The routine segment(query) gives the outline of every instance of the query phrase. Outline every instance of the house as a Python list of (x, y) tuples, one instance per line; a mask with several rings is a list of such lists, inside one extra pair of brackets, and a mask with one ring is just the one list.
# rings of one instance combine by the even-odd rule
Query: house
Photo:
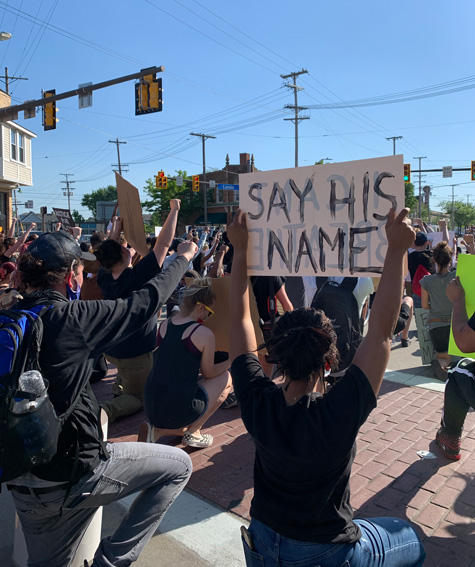
[[(207, 216), (208, 224), (213, 225), (225, 225), (232, 221), (233, 214), (239, 207), (239, 192), (232, 190), (223, 190), (218, 188), (218, 184), (231, 185), (239, 185), (239, 174), (258, 171), (254, 164), (254, 156), (247, 153), (241, 153), (239, 164), (230, 164), (230, 160), (229, 155), (226, 155), (226, 160), (225, 167), (221, 170), (210, 172), (206, 174), (206, 185), (209, 189), (209, 181), (215, 181), (212, 203), (208, 203), (207, 210)], [(202, 214), (197, 216), (194, 221), (195, 225), (204, 224), (204, 215)], [(204, 182), (204, 178), (202, 174), (199, 176), (201, 187)]]
[[(0, 226), (4, 232), (11, 224), (12, 216), (12, 194), (19, 186), (33, 186), (31, 140), (37, 137), (34, 133), (12, 121), (0, 122)], [(11, 105), (11, 97), (0, 89), (0, 107), (6, 107)]]

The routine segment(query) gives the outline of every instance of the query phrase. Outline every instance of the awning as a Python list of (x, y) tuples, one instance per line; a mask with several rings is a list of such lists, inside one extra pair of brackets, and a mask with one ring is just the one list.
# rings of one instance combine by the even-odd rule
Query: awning
[[(213, 213), (207, 213), (207, 220), (208, 224), (215, 225), (223, 225), (227, 224), (227, 212), (217, 212)], [(204, 215), (199, 216), (194, 222), (195, 225), (204, 224)]]

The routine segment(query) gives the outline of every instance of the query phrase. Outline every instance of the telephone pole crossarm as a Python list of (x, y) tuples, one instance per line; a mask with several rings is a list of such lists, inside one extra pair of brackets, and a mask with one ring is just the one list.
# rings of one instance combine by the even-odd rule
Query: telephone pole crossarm
[(0, 122), (8, 120), (15, 119), (16, 115), (21, 111), (43, 106), (47, 103), (49, 104), (56, 101), (79, 95), (85, 95), (93, 91), (140, 78), (154, 73), (163, 72), (166, 68), (163, 66), (144, 69), (136, 73), (95, 84), (92, 84), (69, 91), (45, 98), (30, 101), (17, 105), (6, 107), (0, 109)]

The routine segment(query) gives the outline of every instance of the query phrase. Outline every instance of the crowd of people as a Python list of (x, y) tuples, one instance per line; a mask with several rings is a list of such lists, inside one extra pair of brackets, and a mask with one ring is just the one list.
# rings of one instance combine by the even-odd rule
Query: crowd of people
[[(141, 258), (124, 238), (122, 219), (114, 216), (108, 234), (94, 233), (88, 244), (79, 243), (80, 229), (30, 235), (33, 226), (16, 240), (14, 224), (0, 243), (0, 309), (25, 309), (46, 304), (54, 306), (43, 315), (44, 332), (40, 355), (41, 372), (49, 383), (48, 394), (58, 415), (74, 402), (75, 408), (62, 430), (54, 459), (9, 482), (26, 541), (30, 567), (62, 567), (69, 566), (96, 509), (131, 494), (139, 493), (115, 533), (102, 540), (93, 560), (92, 567), (128, 566), (135, 561), (191, 475), (192, 463), (186, 451), (158, 443), (164, 435), (181, 435), (183, 445), (199, 449), (211, 446), (213, 437), (201, 429), (218, 408), (239, 405), (243, 421), (256, 447), (251, 523), (242, 536), (247, 565), (287, 565), (337, 567), (343, 565), (393, 567), (422, 565), (426, 554), (413, 526), (397, 518), (353, 519), (349, 482), (358, 432), (375, 406), (393, 343), (399, 336), (402, 349), (411, 344), (410, 325), (416, 307), (429, 309), (429, 330), (435, 353), (431, 366), (435, 377), (446, 382), (441, 428), (434, 434), (445, 458), (460, 460), (461, 434), (468, 409), (475, 406), (474, 361), (448, 355), (449, 330), (462, 353), (475, 352), (475, 316), (466, 312), (464, 290), (455, 270), (460, 248), (450, 239), (445, 222), (439, 224), (444, 239), (431, 249), (431, 229), (419, 219), (409, 222), (407, 209), (389, 212), (386, 228), (388, 247), (381, 278), (252, 277), (249, 284), (247, 262), (248, 233), (245, 213), (238, 211), (226, 231), (205, 228), (199, 233), (194, 228), (181, 238), (175, 237), (181, 201), (170, 201), (170, 212), (158, 236), (149, 239), (150, 252)], [(230, 301), (226, 316), (230, 321), (229, 353), (217, 351), (215, 333), (205, 324), (213, 315), (217, 298), (213, 281), (229, 277)], [(101, 408), (111, 422), (144, 410), (147, 418), (138, 431), (138, 442), (110, 443), (102, 439)], [(98, 404), (89, 384), (106, 376), (107, 362), (118, 370), (109, 399)], [(329, 303), (335, 293), (348, 298), (349, 339), (340, 340), (345, 331)], [(468, 253), (475, 253), (473, 235), (466, 235), (462, 243)], [(263, 335), (251, 317), (251, 301), (256, 303)]]

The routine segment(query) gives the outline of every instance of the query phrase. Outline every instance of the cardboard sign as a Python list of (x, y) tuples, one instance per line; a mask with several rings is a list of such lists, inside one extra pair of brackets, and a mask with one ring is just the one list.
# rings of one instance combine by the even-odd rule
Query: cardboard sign
[[(465, 298), (467, 314), (469, 318), (472, 316), (475, 311), (475, 256), (463, 254), (458, 257), (456, 275), (459, 276), (460, 280), (465, 292)], [(448, 353), (455, 356), (475, 358), (475, 353), (462, 353), (455, 343), (451, 325)]]
[(71, 215), (70, 210), (66, 209), (62, 209), (54, 208), (53, 206), (53, 211), (57, 218), (62, 224), (63, 228), (67, 229), (75, 227), (75, 222)]
[(387, 247), (387, 242), (384, 227), (390, 207), (395, 207), (399, 211), (404, 205), (403, 156), (391, 156), (383, 158), (243, 174), (239, 176), (240, 196), (240, 206), (248, 215), (248, 224), (250, 240), (248, 255), (249, 274), (253, 275), (350, 276), (369, 276), (381, 273)]
[(423, 365), (430, 364), (437, 356), (437, 355), (430, 337), (429, 328), (430, 309), (416, 308), (414, 310), (421, 355)]
[[(431, 248), (433, 248), (440, 242), (442, 242), (443, 238), (443, 232), (437, 232), (427, 233), (428, 240), (431, 242)], [(455, 237), (455, 232), (453, 231), (449, 231), (449, 237), (450, 241), (448, 243), (449, 246), (452, 247), (452, 244)]]
[(148, 248), (146, 242), (146, 238), (139, 192), (136, 188), (117, 173), (116, 174), (116, 181), (118, 196), (120, 215), (123, 220), (123, 231), (128, 242), (142, 257), (148, 255)]
[[(215, 314), (204, 322), (204, 325), (213, 331), (216, 341), (216, 351), (229, 352), (229, 345), (231, 328), (230, 327), (229, 309), (230, 301), (230, 277), (224, 277), (220, 278), (212, 278), (212, 288), (216, 298), (213, 307)], [(263, 343), (263, 336), (259, 324), (259, 316), (256, 301), (253, 293), (251, 284), (249, 283), (249, 287), (250, 297), (249, 295), (250, 305), (251, 317), (256, 334), (257, 344), (259, 345)]]

